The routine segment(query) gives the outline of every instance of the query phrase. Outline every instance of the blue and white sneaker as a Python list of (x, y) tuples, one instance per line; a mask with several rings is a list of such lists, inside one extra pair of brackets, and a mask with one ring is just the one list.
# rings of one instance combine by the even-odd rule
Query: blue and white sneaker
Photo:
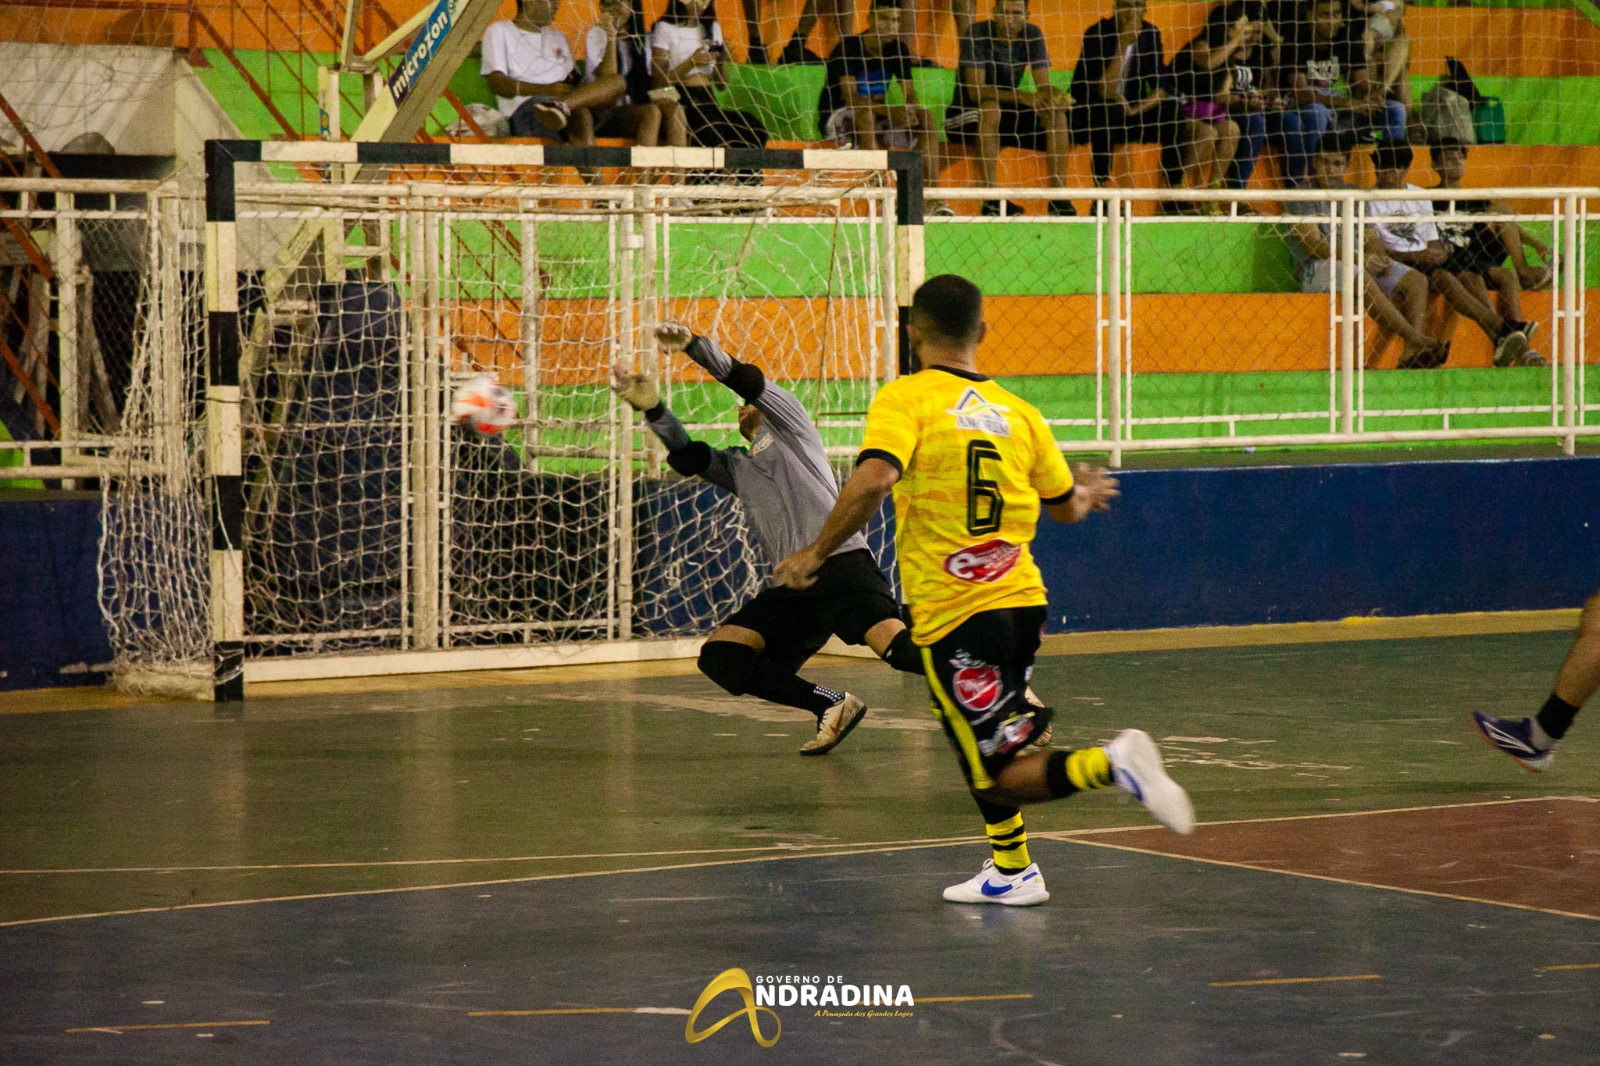
[(1540, 747), (1541, 741), (1535, 735), (1535, 723), (1531, 717), (1519, 720), (1505, 719), (1474, 711), (1472, 717), (1474, 724), (1489, 744), (1513, 758), (1529, 772), (1542, 772), (1550, 766), (1553, 756), (1553, 742), (1547, 746)]
[(998, 871), (992, 859), (987, 860), (979, 874), (968, 880), (945, 889), (942, 897), (947, 901), (961, 903), (997, 904), (1009, 906), (1030, 906), (1044, 903), (1050, 898), (1041, 872), (1036, 862), (1017, 874), (1008, 875)]
[(1145, 806), (1156, 820), (1174, 832), (1185, 835), (1191, 833), (1194, 825), (1194, 810), (1188, 794), (1165, 772), (1159, 750), (1146, 732), (1130, 728), (1119, 733), (1104, 748), (1110, 763), (1115, 784)]

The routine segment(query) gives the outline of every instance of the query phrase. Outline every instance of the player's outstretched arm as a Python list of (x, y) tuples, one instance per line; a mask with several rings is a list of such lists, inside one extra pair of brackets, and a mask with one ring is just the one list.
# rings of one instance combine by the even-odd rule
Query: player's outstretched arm
[(887, 460), (868, 457), (860, 463), (844, 486), (819, 535), (811, 544), (780, 561), (774, 569), (773, 581), (776, 586), (805, 589), (815, 582), (815, 573), (826, 559), (849, 538), (861, 530), (879, 509), (900, 477), (900, 471)]
[(1108, 511), (1113, 500), (1120, 496), (1120, 481), (1109, 475), (1103, 467), (1072, 464), (1073, 484), (1071, 492), (1066, 500), (1056, 503), (1047, 503), (1043, 505), (1045, 511), (1054, 520), (1067, 524), (1078, 522), (1096, 512)]
[(670, 352), (682, 352), (714, 378), (735, 392), (744, 403), (751, 404), (761, 411), (767, 423), (774, 432), (793, 436), (802, 434), (814, 439), (820, 448), (821, 439), (803, 406), (790, 392), (768, 379), (757, 365), (736, 360), (726, 353), (713, 338), (694, 334), (687, 326), (677, 323), (664, 323), (655, 330), (657, 339), (663, 349)]
[(643, 414), (647, 425), (667, 449), (669, 465), (682, 476), (697, 476), (730, 490), (735, 489), (727, 454), (702, 442), (694, 440), (674, 414), (660, 401), (657, 387), (649, 377), (632, 373), (626, 365), (620, 362), (613, 365), (611, 387), (618, 397)]

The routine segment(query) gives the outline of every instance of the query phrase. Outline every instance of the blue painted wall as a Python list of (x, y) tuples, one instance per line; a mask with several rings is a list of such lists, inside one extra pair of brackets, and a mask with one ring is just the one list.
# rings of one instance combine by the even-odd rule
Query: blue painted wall
[(107, 663), (111, 653), (97, 602), (97, 556), (100, 521), (99, 494), (53, 494), (47, 498), (31, 498), (20, 492), (9, 498), (0, 497), (0, 690), (102, 682), (106, 674), (82, 669)]
[(1071, 631), (1330, 620), (1359, 615), (1403, 615), (1577, 607), (1600, 583), (1600, 458), (1571, 458), (1136, 471), (1120, 473), (1123, 495), (1111, 511), (1070, 527), (1044, 521), (1034, 548), (1050, 589), (1050, 630)]
[[(1360, 615), (1407, 615), (1577, 607), (1600, 583), (1600, 457), (1590, 458), (1129, 471), (1121, 474), (1123, 497), (1111, 511), (1070, 527), (1044, 520), (1034, 548), (1050, 588), (1052, 632), (1328, 620)], [(0, 690), (102, 681), (103, 674), (80, 672), (83, 665), (104, 664), (111, 655), (95, 599), (99, 498), (26, 498), (0, 498)]]

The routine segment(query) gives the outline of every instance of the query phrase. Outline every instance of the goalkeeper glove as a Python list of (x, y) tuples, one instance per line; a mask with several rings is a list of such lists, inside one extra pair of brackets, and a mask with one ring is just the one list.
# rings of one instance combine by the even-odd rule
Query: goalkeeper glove
[(624, 364), (618, 363), (612, 367), (612, 389), (622, 400), (638, 411), (649, 411), (660, 404), (659, 395), (655, 382), (649, 376), (633, 374)]

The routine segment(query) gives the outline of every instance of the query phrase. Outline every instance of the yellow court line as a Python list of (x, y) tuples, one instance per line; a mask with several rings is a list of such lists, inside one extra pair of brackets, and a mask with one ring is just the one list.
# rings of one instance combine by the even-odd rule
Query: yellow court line
[(1600, 921), (1598, 916), (1482, 898), (1329, 876), (1239, 862), (1179, 854), (1092, 839), (1068, 839), (1061, 841), (1077, 844), (1225, 867), (1322, 881), (1337, 884), (1487, 905), (1537, 913), (1595, 921)]
[(527, 1010), (479, 1011), (468, 1012), (468, 1017), (512, 1017), (566, 1015), (622, 1014), (647, 1012), (655, 1013), (656, 1009), (619, 1007), (602, 1008), (533, 1009)]
[(1542, 971), (1571, 971), (1600, 969), (1600, 963), (1587, 963), (1585, 964), (1573, 964), (1551, 965), (1537, 968)]
[[(526, 1009), (468, 1012), (468, 1017), (512, 1017), (640, 1013), (649, 1014), (690, 1014), (690, 1010), (678, 1008), (640, 1007), (602, 1007), (594, 1008)], [(1011, 1000), (1025, 1000), (1034, 998), (1033, 994), (1020, 993), (964, 996), (916, 997), (915, 1004), (938, 1003), (985, 1002)]]
[(1235, 647), (1268, 646), (1538, 632), (1575, 628), (1581, 611), (1576, 608), (1544, 611), (1486, 612), (1394, 617), (1352, 617), (1338, 621), (1076, 633), (1048, 635), (1043, 639), (1039, 655), (1077, 655)]
[(1382, 975), (1374, 974), (1358, 975), (1268, 979), (1222, 982), (1210, 982), (1210, 987), (1219, 988), (1301, 984), (1374, 980), (1382, 979)]
[(109, 1033), (117, 1033), (142, 1030), (160, 1030), (200, 1028), (207, 1029), (215, 1028), (270, 1025), (270, 1020), (242, 1020), (238, 1021), (116, 1025), (92, 1027), (69, 1028), (64, 1031), (71, 1034), (104, 1032)]

